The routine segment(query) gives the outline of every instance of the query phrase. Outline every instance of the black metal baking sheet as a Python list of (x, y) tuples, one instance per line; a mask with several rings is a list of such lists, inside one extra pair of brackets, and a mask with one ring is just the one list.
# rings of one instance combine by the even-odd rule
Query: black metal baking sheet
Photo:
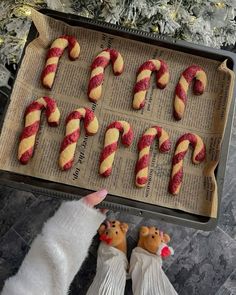
[[(42, 8), (40, 12), (74, 26), (79, 26), (98, 31), (123, 37), (158, 46), (192, 54), (223, 62), (227, 58), (227, 66), (236, 73), (236, 59), (235, 54), (227, 51), (214, 49), (206, 47), (188, 43), (184, 41), (178, 41), (168, 38), (164, 38), (149, 33), (89, 19), (71, 14), (67, 14)], [(149, 218), (157, 218), (164, 221), (204, 230), (211, 230), (216, 227), (218, 218), (213, 218), (192, 214), (182, 211), (163, 207), (142, 202), (119, 197), (110, 194), (100, 206), (113, 210), (120, 211)], [(53, 197), (58, 197), (66, 199), (73, 199), (79, 196), (84, 196), (92, 191), (84, 189), (37, 178), (0, 170), (0, 184), (21, 190), (34, 192)], [(226, 169), (226, 165), (228, 154), (234, 112), (236, 88), (234, 91), (222, 144), (219, 163), (215, 172), (218, 188), (218, 216), (219, 211)], [(38, 33), (34, 25), (32, 23), (25, 47), (30, 42), (37, 37)], [(1, 129), (7, 109), (9, 104), (11, 92), (8, 92), (4, 98), (5, 104), (4, 112), (1, 119), (0, 128)], [(0, 96), (4, 95), (0, 93)], [(22, 57), (24, 56), (24, 51)]]

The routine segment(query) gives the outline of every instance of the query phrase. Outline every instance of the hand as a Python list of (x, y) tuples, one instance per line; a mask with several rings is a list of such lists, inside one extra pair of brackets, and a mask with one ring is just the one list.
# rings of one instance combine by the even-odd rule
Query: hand
[[(103, 201), (107, 195), (108, 191), (106, 189), (102, 189), (102, 190), (95, 192), (86, 196), (82, 199), (84, 203), (86, 203), (88, 206), (93, 207), (97, 205)], [(99, 210), (103, 213), (107, 213), (103, 210), (109, 211), (105, 209), (103, 209)]]

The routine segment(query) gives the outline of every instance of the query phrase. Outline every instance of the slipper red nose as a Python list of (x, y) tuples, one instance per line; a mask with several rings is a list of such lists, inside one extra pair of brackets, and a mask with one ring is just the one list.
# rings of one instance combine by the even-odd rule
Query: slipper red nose
[(102, 241), (108, 244), (108, 245), (111, 244), (112, 240), (113, 239), (109, 237), (105, 234), (102, 234), (99, 239), (101, 240), (99, 241)]

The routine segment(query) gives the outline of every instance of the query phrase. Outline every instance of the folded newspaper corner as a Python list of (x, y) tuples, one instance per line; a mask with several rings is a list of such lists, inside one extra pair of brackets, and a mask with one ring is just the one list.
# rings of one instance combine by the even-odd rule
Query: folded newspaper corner
[[(221, 62), (128, 39), (81, 27), (70, 26), (63, 22), (51, 18), (33, 10), (32, 17), (39, 34), (27, 47), (13, 89), (9, 106), (5, 117), (0, 140), (0, 169), (91, 190), (96, 190), (105, 186), (111, 194), (121, 197), (169, 208), (173, 208), (198, 215), (216, 217), (218, 204), (217, 193), (217, 187), (214, 171), (219, 160), (220, 148), (225, 128), (233, 90), (234, 74), (231, 70), (227, 68), (226, 62)], [(58, 128), (49, 128), (44, 115), (41, 119), (41, 124), (33, 157), (27, 165), (20, 165), (17, 159), (18, 138), (24, 123), (24, 112), (27, 105), (37, 98), (45, 95), (55, 98), (61, 113), (61, 122)], [(89, 137), (85, 135), (83, 128), (77, 146), (73, 168), (67, 171), (59, 171), (58, 160), (60, 145), (65, 133), (65, 119), (67, 115), (79, 107), (88, 107), (93, 110), (99, 121), (99, 131), (95, 136)], [(206, 145), (207, 155), (206, 160), (199, 165), (192, 165), (191, 160), (191, 149), (187, 154), (184, 161), (184, 178), (180, 194), (174, 197), (168, 193), (168, 184), (171, 171), (171, 163), (175, 143), (180, 136), (187, 132), (197, 133), (201, 137)], [(135, 166), (137, 159), (137, 141), (147, 128), (154, 125), (162, 126), (169, 134), (172, 142), (172, 150), (166, 154), (159, 153), (156, 143), (151, 150), (152, 155), (149, 167), (149, 176), (146, 188), (140, 189), (135, 186)], [(136, 78), (136, 71), (141, 64), (152, 58), (161, 58), (169, 64), (171, 79), (165, 90), (157, 89), (152, 80), (153, 87), (148, 91), (145, 108), (138, 111), (132, 109), (133, 89)], [(105, 128), (112, 122), (118, 120), (125, 120), (131, 124), (135, 135), (134, 141), (130, 149), (120, 145), (115, 157), (112, 174), (107, 178), (100, 177), (98, 173), (99, 165), (99, 158), (103, 145)], [(87, 95), (87, 90), (90, 73), (90, 67), (94, 57), (106, 47), (116, 48), (122, 55), (125, 63), (125, 69), (121, 76), (114, 76), (111, 67), (107, 67), (102, 92), (102, 96), (97, 104), (89, 102)], [(174, 91), (176, 85), (183, 70), (195, 63), (203, 67), (207, 74), (208, 82), (205, 93), (200, 96), (195, 96), (190, 88), (188, 92), (188, 100), (184, 118), (178, 122), (174, 120), (172, 114)], [(75, 36), (80, 44), (81, 52), (77, 61), (70, 61), (66, 53), (60, 58), (59, 65), (52, 90), (46, 90), (41, 86), (40, 76), (45, 64), (47, 51), (52, 41), (64, 34)]]

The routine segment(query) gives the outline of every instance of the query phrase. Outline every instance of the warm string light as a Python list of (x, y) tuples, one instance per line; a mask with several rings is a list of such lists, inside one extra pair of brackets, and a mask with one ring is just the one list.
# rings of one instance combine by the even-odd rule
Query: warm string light
[(123, 24), (125, 27), (129, 27), (132, 28), (133, 26), (133, 22), (129, 20), (125, 20), (123, 23)]
[(16, 58), (14, 56), (12, 59), (13, 64), (14, 63), (16, 63)]
[(27, 33), (23, 38), (21, 38), (20, 42), (22, 42), (20, 43), (24, 45), (26, 43), (27, 37)]
[(170, 17), (174, 20), (176, 20), (177, 16), (177, 12), (175, 11), (174, 11), (170, 13)]
[(159, 29), (158, 25), (154, 25), (151, 27), (151, 31), (154, 33), (159, 33)]
[(191, 16), (190, 19), (190, 24), (192, 24), (196, 21), (196, 17), (195, 16)]
[(0, 47), (4, 42), (4, 40), (1, 36), (0, 39)]
[(220, 9), (225, 8), (225, 3), (223, 2), (218, 2), (214, 4), (216, 5), (215, 6), (218, 8), (222, 8)]
[(176, 20), (178, 12), (182, 3), (182, 0), (178, 1), (179, 0), (176, 0), (174, 6), (174, 12), (173, 10), (170, 14), (170, 17), (174, 20)]
[(21, 6), (14, 8), (12, 14), (13, 14), (17, 17), (29, 17), (31, 14), (31, 10), (29, 6), (25, 5), (22, 5), (24, 6)]
[(88, 10), (83, 10), (80, 15), (84, 17), (90, 18), (89, 17), (90, 15)]

